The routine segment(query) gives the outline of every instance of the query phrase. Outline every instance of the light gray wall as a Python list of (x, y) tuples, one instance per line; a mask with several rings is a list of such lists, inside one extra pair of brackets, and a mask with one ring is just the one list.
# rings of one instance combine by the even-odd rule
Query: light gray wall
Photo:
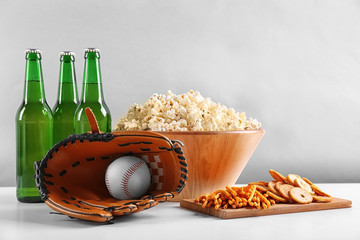
[(360, 5), (359, 1), (316, 0), (257, 0), (253, 1), (231, 0), (199, 1), (195, 0), (111, 1), (80, 0), (70, 1), (20, 0), (16, 1), (2, 0), (0, 4), (0, 55), (1, 87), (0, 102), (1, 106), (0, 171), (0, 186), (15, 186), (15, 113), (22, 100), (25, 64), (24, 50), (28, 48), (40, 48), (43, 53), (43, 67), (47, 100), (51, 107), (55, 103), (59, 68), (59, 51), (72, 49), (77, 54), (76, 65), (79, 90), (82, 82), (83, 60), (83, 48), (96, 47), (102, 50), (101, 64), (105, 97), (112, 113), (114, 126), (118, 118), (124, 115), (131, 104), (144, 102), (154, 93), (165, 93), (167, 89), (179, 94), (192, 89), (200, 91), (205, 96), (260, 120), (267, 133), (237, 182), (244, 183), (260, 179), (269, 180), (267, 169), (272, 168), (285, 174), (293, 172), (306, 176), (316, 182), (360, 182)]

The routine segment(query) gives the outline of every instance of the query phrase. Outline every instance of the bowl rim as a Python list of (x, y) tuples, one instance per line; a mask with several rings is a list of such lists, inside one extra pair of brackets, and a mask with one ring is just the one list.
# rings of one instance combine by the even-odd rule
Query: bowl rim
[[(148, 130), (146, 131), (158, 133), (164, 135), (212, 135), (231, 134), (242, 134), (261, 133), (265, 133), (265, 129), (261, 128), (257, 129), (249, 130), (239, 130), (219, 131), (156, 131)], [(127, 130), (121, 130), (119, 131), (114, 131), (117, 132), (127, 132)], [(135, 132), (143, 132), (146, 130), (139, 130), (137, 131), (132, 131)]]

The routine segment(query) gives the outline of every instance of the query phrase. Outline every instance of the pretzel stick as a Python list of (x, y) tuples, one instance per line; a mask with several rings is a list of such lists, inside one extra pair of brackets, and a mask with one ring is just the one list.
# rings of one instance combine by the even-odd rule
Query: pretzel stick
[(228, 186), (226, 186), (226, 190), (235, 198), (237, 196), (237, 192), (232, 189)]
[(254, 196), (256, 189), (257, 188), (253, 185), (251, 185), (251, 193), (249, 198), (248, 199), (249, 204), (252, 200)]
[(260, 200), (261, 201), (266, 204), (267, 208), (271, 206), (271, 203), (270, 202), (263, 194), (256, 190), (256, 194), (257, 194)]
[(265, 210), (266, 209), (269, 207), (265, 204), (267, 203), (262, 202), (262, 206)]
[(208, 202), (208, 198), (209, 194), (206, 194), (205, 196), (205, 200), (202, 205), (202, 208), (205, 208)]
[(212, 200), (210, 200), (206, 206), (208, 207), (212, 207), (210, 206), (215, 202)]

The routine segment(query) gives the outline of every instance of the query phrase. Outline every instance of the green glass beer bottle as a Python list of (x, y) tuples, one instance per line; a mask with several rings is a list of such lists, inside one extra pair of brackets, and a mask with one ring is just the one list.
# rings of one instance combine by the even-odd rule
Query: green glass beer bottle
[(102, 84), (100, 68), (100, 50), (93, 48), (89, 48), (85, 50), (85, 54), (84, 77), (83, 82), (82, 97), (80, 102), (75, 112), (74, 119), (75, 133), (79, 134), (89, 132), (90, 128), (86, 114), (84, 110), (88, 107), (92, 110), (97, 120), (99, 128), (101, 132), (111, 132), (111, 117), (110, 112), (104, 100)]
[(74, 115), (77, 107), (78, 101), (78, 95), (75, 72), (74, 64), (75, 58), (75, 53), (68, 51), (64, 51), (60, 53), (60, 70), (59, 79), (58, 94), (57, 101), (53, 109), (54, 121), (53, 134), (54, 144), (68, 137), (70, 134), (74, 134)]
[(51, 110), (46, 101), (45, 96), (42, 72), (41, 63), (41, 51), (34, 49), (30, 49), (25, 52), (26, 56), (26, 67), (24, 93), (23, 101), (17, 112), (16, 119), (17, 158), (17, 199), (21, 202), (41, 202), (41, 198), (36, 186), (34, 175), (34, 170), (33, 166), (35, 161), (40, 161), (46, 154), (53, 144), (53, 116)]

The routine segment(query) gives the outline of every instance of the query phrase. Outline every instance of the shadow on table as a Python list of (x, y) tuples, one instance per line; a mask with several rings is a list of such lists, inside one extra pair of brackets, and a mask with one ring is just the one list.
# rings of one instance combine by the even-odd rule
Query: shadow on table
[(211, 219), (223, 221), (224, 219), (219, 218), (212, 216), (192, 210), (178, 206), (174, 206), (173, 208), (180, 209), (182, 211), (186, 211), (189, 215), (190, 213), (191, 217), (196, 217), (206, 219)]
[(15, 222), (19, 224), (24, 223), (28, 223), (46, 225), (58, 227), (65, 227), (63, 226), (74, 228), (84, 228), (97, 226), (116, 225), (123, 223), (135, 222), (141, 219), (147, 218), (147, 221), (151, 221), (155, 216), (141, 214), (142, 212), (126, 216), (115, 217), (113, 222), (114, 224), (92, 222), (83, 220), (70, 218), (69, 216), (56, 212), (49, 208), (43, 203), (33, 203), (27, 204), (21, 203), (17, 203), (16, 211), (14, 215), (14, 210), (8, 210), (7, 213), (5, 209), (0, 215), (0, 219), (3, 221), (11, 221)]

